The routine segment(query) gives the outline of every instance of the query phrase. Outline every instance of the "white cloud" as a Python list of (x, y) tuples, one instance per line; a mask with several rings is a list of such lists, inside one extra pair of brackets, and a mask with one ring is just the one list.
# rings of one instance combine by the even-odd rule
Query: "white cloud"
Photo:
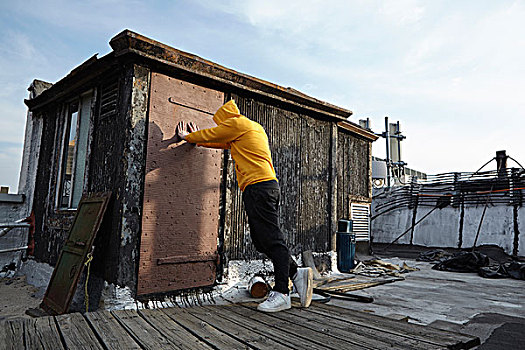
[(381, 4), (379, 10), (379, 14), (383, 16), (387, 20), (395, 24), (403, 26), (406, 25), (413, 25), (417, 23), (422, 19), (425, 9), (419, 1), (413, 0), (399, 0), (395, 1), (386, 1)]
[[(376, 131), (382, 130), (385, 114), (403, 123), (408, 138), (405, 142), (406, 162), (425, 171), (472, 170), (498, 149), (507, 149), (511, 155), (525, 163), (525, 150), (520, 143), (523, 131), (520, 126), (525, 117), (525, 99), (521, 97), (525, 71), (525, 27), (521, 24), (525, 15), (525, 2), (491, 1), (439, 2), (410, 0), (382, 1), (359, 0), (355, 1), (278, 1), (230, 0), (219, 2), (207, 0), (189, 4), (183, 2), (97, 1), (75, 2), (56, 0), (43, 2), (31, 0), (12, 4), (12, 12), (41, 29), (37, 34), (13, 27), (0, 40), (0, 64), (4, 69), (0, 73), (0, 110), (5, 131), (0, 129), (0, 140), (12, 140), (22, 135), (25, 109), (21, 101), (27, 94), (25, 90), (32, 78), (59, 79), (94, 52), (108, 50), (107, 40), (125, 27), (249, 74), (286, 86), (292, 86), (316, 97), (355, 111), (354, 119), (371, 116)], [(379, 150), (385, 147), (380, 139), (373, 148)], [(46, 40), (37, 41), (35, 34), (44, 35)]]

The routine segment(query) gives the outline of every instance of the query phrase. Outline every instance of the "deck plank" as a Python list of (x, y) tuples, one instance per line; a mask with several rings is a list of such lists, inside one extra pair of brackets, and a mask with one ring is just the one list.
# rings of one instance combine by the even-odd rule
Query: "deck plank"
[(24, 343), (25, 319), (16, 319), (14, 320), (8, 320), (3, 324), (4, 328), (5, 341), (3, 344), (5, 345), (5, 349), (14, 350), (25, 349)]
[(469, 349), (479, 344), (479, 338), (471, 336), (393, 320), (379, 316), (326, 304), (314, 303), (307, 309), (294, 308), (278, 313), (270, 314), (257, 311), (255, 302), (235, 305), (207, 306), (182, 309), (178, 308), (151, 310), (139, 310), (103, 311), (88, 313), (84, 316), (78, 313), (34, 319), (19, 319), (0, 322), (0, 349), (111, 349), (197, 349), (201, 350), (216, 349), (310, 349), (314, 348), (333, 349), (405, 349), (409, 350), (446, 348), (453, 349)]
[[(276, 313), (271, 315), (281, 320), (287, 321), (305, 328), (314, 332), (320, 332), (338, 339), (341, 341), (346, 342), (348, 346), (354, 347), (359, 346), (371, 349), (382, 349), (386, 348), (402, 350), (407, 347), (393, 344), (380, 337), (371, 338), (354, 332), (351, 333), (336, 327), (330, 318), (317, 318), (305, 309), (292, 308), (292, 309)], [(247, 303), (242, 305), (242, 306), (252, 310), (256, 310), (257, 303)], [(351, 337), (347, 336), (352, 333)]]
[(5, 321), (1, 321), (0, 324), (0, 350), (4, 350), (7, 349), (7, 331), (6, 333), (7, 322)]
[(307, 340), (315, 343), (314, 348), (322, 347), (336, 350), (349, 348), (356, 349), (372, 349), (368, 347), (361, 344), (355, 344), (348, 341), (337, 338), (325, 333), (323, 328), (316, 329), (315, 331), (304, 326), (303, 322), (298, 323), (277, 317), (277, 313), (265, 313), (258, 311), (254, 308), (247, 307), (239, 305), (240, 309), (234, 311), (247, 317), (252, 320), (261, 322), (273, 328), (272, 333), (279, 330), (289, 334), (293, 334)]
[(149, 350), (166, 349), (182, 349), (165, 337), (145, 320), (134, 310), (121, 310), (119, 311), (112, 311), (111, 313), (119, 322), (132, 336), (135, 340), (142, 347)]
[(53, 317), (41, 317), (39, 318), (26, 320), (25, 327), (25, 345), (27, 349), (42, 350), (57, 350), (64, 349), (57, 326)]
[(387, 334), (379, 333), (368, 328), (357, 326), (351, 323), (333, 318), (328, 316), (317, 314), (308, 309), (303, 309), (293, 308), (284, 312), (275, 315), (280, 318), (287, 319), (293, 322), (302, 322), (307, 327), (313, 329), (325, 329), (327, 333), (342, 339), (348, 339), (350, 334), (352, 343), (370, 347), (376, 349), (395, 349), (418, 350), (423, 347), (428, 350), (435, 349), (441, 349), (441, 346), (433, 345), (414, 340), (410, 338), (397, 336), (392, 334)]
[(469, 349), (480, 344), (480, 341), (478, 337), (471, 336), (458, 333), (449, 332), (419, 325), (396, 321), (383, 317), (335, 306), (319, 303), (314, 303), (315, 307), (310, 311), (353, 323), (360, 326), (370, 328), (380, 332), (413, 338), (423, 342), (452, 349)]
[(224, 307), (212, 306), (210, 307), (197, 307), (189, 309), (187, 311), (200, 319), (209, 323), (216, 328), (223, 332), (231, 335), (232, 336), (248, 345), (252, 346), (258, 349), (276, 350), (280, 349), (285, 350), (290, 348), (272, 339), (270, 334), (262, 334), (252, 331), (243, 325), (238, 324), (225, 318), (222, 312)]
[(140, 316), (144, 318), (149, 323), (167, 338), (182, 348), (186, 349), (205, 350), (212, 348), (181, 326), (160, 310), (143, 309), (138, 311)]
[(199, 338), (217, 349), (244, 349), (249, 348), (249, 346), (218, 330), (209, 324), (190, 314), (183, 309), (170, 308), (168, 309), (162, 309), (170, 318)]
[(55, 318), (59, 327), (59, 330), (66, 344), (65, 344), (68, 349), (84, 349), (103, 350), (102, 346), (98, 341), (98, 340), (85, 319), (80, 313), (73, 313), (55, 316)]
[(83, 315), (95, 331), (104, 344), (104, 345), (108, 350), (129, 349), (142, 349), (113, 316), (109, 311), (98, 311), (96, 312), (90, 312)]
[(270, 335), (276, 341), (289, 347), (289, 348), (298, 350), (319, 348), (319, 344), (298, 336), (273, 327), (263, 322), (249, 318), (247, 315), (255, 312), (246, 312), (240, 305), (225, 305), (216, 311), (232, 322), (239, 324), (252, 331), (266, 336)]

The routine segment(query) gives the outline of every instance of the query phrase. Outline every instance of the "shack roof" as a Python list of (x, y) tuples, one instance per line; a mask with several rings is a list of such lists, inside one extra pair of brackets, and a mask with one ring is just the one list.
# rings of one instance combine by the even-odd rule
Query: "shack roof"
[(339, 121), (344, 121), (352, 115), (351, 111), (311, 97), (292, 88), (287, 88), (238, 72), (197, 56), (174, 48), (129, 30), (124, 30), (109, 41), (113, 51), (99, 59), (96, 54), (73, 70), (65, 77), (33, 99), (25, 100), (26, 105), (33, 111), (67, 95), (74, 89), (79, 88), (94, 76), (109, 71), (125, 57), (135, 61), (145, 61), (152, 66), (175, 71), (191, 78), (192, 77), (218, 85), (245, 91), (294, 106), (298, 108), (311, 111)]

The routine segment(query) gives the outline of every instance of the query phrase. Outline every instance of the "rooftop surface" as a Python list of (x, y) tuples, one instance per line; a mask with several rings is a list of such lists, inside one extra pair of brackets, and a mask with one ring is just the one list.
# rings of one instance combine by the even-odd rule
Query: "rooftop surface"
[(199, 306), (187, 308), (175, 308), (89, 312), (85, 314), (75, 313), (57, 316), (7, 321), (0, 329), (0, 343), (14, 349), (60, 349), (64, 348), (117, 349), (312, 349), (318, 348), (339, 350), (344, 349), (469, 349), (479, 344), (479, 338), (459, 334), (430, 327), (420, 326), (314, 302), (308, 309), (293, 308), (282, 312), (270, 314), (257, 312), (255, 303), (214, 306)]
[(419, 268), (419, 270), (404, 275), (405, 280), (361, 290), (358, 294), (374, 298), (374, 302), (369, 304), (352, 303), (333, 299), (332, 304), (359, 311), (364, 311), (397, 319), (404, 319), (410, 322), (454, 331), (479, 337), (482, 343), (481, 349), (521, 349), (525, 339), (522, 331), (515, 333), (514, 328), (525, 330), (525, 281), (513, 279), (490, 279), (481, 277), (475, 273), (461, 273), (432, 270), (432, 263), (416, 261), (413, 252), (396, 251), (378, 256), (387, 261), (397, 264), (404, 262), (410, 266)]
[[(284, 327), (287, 317), (296, 320), (297, 332), (303, 332), (302, 336), (314, 342), (335, 341), (334, 346), (343, 346), (342, 339), (347, 339), (349, 348), (356, 348), (355, 339), (360, 339), (353, 328), (360, 319), (362, 324), (382, 326), (382, 330), (374, 329), (374, 337), (380, 342), (386, 342), (394, 324), (400, 324), (408, 335), (405, 340), (414, 341), (413, 329), (419, 330), (428, 336), (433, 329), (446, 330), (471, 336), (471, 340), (479, 337), (482, 344), (478, 349), (514, 349), (524, 342), (522, 329), (525, 325), (525, 309), (523, 305), (525, 298), (524, 281), (511, 279), (485, 279), (473, 273), (459, 273), (431, 270), (432, 263), (415, 261), (412, 254), (379, 254), (383, 261), (401, 265), (405, 263), (420, 270), (403, 274), (404, 280), (355, 291), (350, 293), (374, 298), (374, 303), (364, 303), (333, 298), (326, 306), (316, 302), (310, 310), (296, 309), (281, 315), (271, 315), (259, 316), (277, 328)], [(238, 291), (225, 299), (216, 298), (218, 305), (210, 305), (205, 308), (190, 308), (190, 318), (201, 317), (194, 326), (196, 330), (213, 332), (205, 336), (239, 340), (244, 326), (250, 324), (260, 314), (253, 311), (253, 304), (231, 309), (228, 303), (232, 301), (241, 302), (248, 301), (247, 292)], [(264, 337), (268, 324), (255, 327), (252, 323), (253, 329), (242, 336), (241, 341), (257, 348), (273, 346), (276, 342), (282, 344), (282, 338)], [(1, 310), (10, 310), (7, 304), (17, 303), (22, 293), (34, 293), (33, 289), (14, 283), (7, 285), (4, 278), (0, 292)], [(166, 312), (141, 310), (122, 313), (123, 320), (114, 321), (123, 327), (128, 335), (134, 329), (125, 326), (126, 322), (139, 322), (154, 325), (148, 316), (166, 318)], [(9, 315), (5, 312), (0, 313), (0, 317), (11, 321), (17, 318), (16, 312), (28, 319), (19, 308)], [(118, 311), (106, 311), (92, 316), (118, 318)], [(6, 298), (4, 294), (16, 285), (18, 298)], [(413, 348), (428, 349), (428, 341), (419, 339), (423, 343), (413, 344)], [(20, 321), (23, 327), (30, 328), (34, 321)], [(78, 314), (63, 322), (83, 318)], [(218, 318), (229, 320), (214, 325)], [(218, 327), (224, 327), (228, 330), (212, 331)], [(173, 331), (178, 326), (164, 325)], [(456, 343), (465, 345), (466, 338)], [(57, 323), (61, 328), (59, 319), (66, 316), (58, 316)], [(81, 322), (87, 322), (89, 316), (85, 316)], [(290, 329), (284, 333), (295, 333)], [(37, 301), (39, 293), (34, 294)], [(237, 319), (230, 316), (238, 314)], [(442, 348), (450, 345), (442, 344)], [(226, 336), (219, 334), (226, 332)]]

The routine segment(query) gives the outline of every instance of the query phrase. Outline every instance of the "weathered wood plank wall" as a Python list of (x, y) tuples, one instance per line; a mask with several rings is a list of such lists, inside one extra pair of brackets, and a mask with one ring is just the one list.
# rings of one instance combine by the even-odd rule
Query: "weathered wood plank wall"
[(370, 202), (370, 168), (370, 141), (365, 140), (349, 133), (349, 132), (339, 129), (337, 140), (338, 144), (337, 153), (337, 181), (338, 185), (337, 202), (337, 218), (348, 218), (350, 214), (350, 202), (354, 200), (365, 202)]
[[(243, 114), (261, 124), (268, 133), (274, 164), (281, 187), (281, 226), (293, 255), (307, 249), (319, 252), (331, 251), (332, 245), (333, 217), (348, 217), (350, 199), (369, 201), (370, 142), (340, 129), (334, 130), (334, 122), (318, 119), (270, 102), (233, 94), (234, 98)], [(145, 164), (137, 164), (133, 194), (125, 189), (128, 174), (123, 170), (131, 165), (124, 158), (131, 128), (129, 114), (133, 108), (131, 99), (136, 89), (132, 83), (139, 72), (146, 78), (149, 70), (138, 70), (137, 65), (125, 65), (118, 70), (95, 79), (92, 85), (97, 91), (97, 102), (94, 111), (92, 139), (87, 177), (87, 192), (113, 191), (113, 197), (108, 208), (109, 219), (103, 222), (96, 244), (97, 248), (92, 271), (107, 281), (135, 288), (137, 280), (138, 253), (142, 204), (124, 205), (123, 201), (129, 203), (142, 201)], [(54, 104), (42, 112), (44, 123), (35, 198), (36, 229), (35, 238), (35, 255), (38, 260), (54, 265), (67, 235), (74, 213), (56, 210), (55, 202), (60, 154), (63, 108), (63, 104)], [(223, 251), (228, 259), (251, 259), (260, 257), (251, 244), (247, 222), (231, 159), (226, 159), (224, 166), (223, 208), (220, 229), (223, 239)], [(126, 231), (127, 239), (122, 238), (124, 217), (133, 219), (133, 227)], [(335, 209), (332, 196), (337, 199)]]
[(123, 185), (122, 156), (125, 133), (122, 132), (125, 125), (122, 114), (119, 114), (119, 107), (124, 101), (118, 102), (123, 98), (121, 88), (122, 90), (124, 71), (104, 77), (100, 85), (94, 120), (95, 124), (91, 151), (89, 172), (87, 178), (89, 192), (113, 192), (106, 212), (107, 219), (103, 221), (95, 242), (96, 249), (92, 267), (93, 271), (100, 273), (106, 281), (115, 282), (116, 271), (119, 263), (119, 256), (121, 217), (122, 208), (121, 201), (121, 192)]
[[(262, 125), (268, 133), (274, 165), (281, 188), (281, 203), (280, 212), (282, 229), (292, 253), (297, 254), (303, 250), (330, 251), (331, 227), (330, 202), (330, 157), (331, 123), (300, 114), (249, 98), (233, 95), (242, 114)], [(228, 161), (228, 168), (224, 235), (226, 256), (230, 259), (251, 259), (259, 256), (252, 246), (241, 194), (236, 182), (236, 178), (232, 161)]]
[[(84, 187), (89, 192), (101, 192), (112, 191), (113, 195), (108, 211), (109, 220), (105, 220), (100, 228), (96, 243), (95, 258), (92, 265), (92, 271), (104, 277), (106, 281), (115, 282), (117, 270), (119, 264), (120, 226), (122, 207), (120, 198), (123, 185), (122, 168), (122, 157), (125, 134), (122, 132), (126, 126), (124, 115), (118, 108), (126, 102), (121, 90), (126, 73), (122, 68), (93, 81), (92, 87), (97, 91), (94, 95), (96, 99), (91, 115), (92, 127), (89, 155), (85, 178), (87, 182)], [(35, 192), (34, 208), (36, 221), (35, 234), (35, 258), (39, 261), (55, 265), (72, 223), (75, 211), (59, 210), (56, 206), (56, 198), (58, 189), (59, 167), (62, 145), (61, 141), (65, 125), (65, 103), (57, 103), (50, 106), (43, 112), (34, 117), (43, 117), (43, 127), (41, 148)], [(72, 91), (69, 98), (73, 98), (77, 92)], [(131, 79), (131, 72), (127, 72)]]
[(51, 191), (55, 186), (54, 176), (55, 172), (55, 165), (58, 161), (58, 154), (56, 153), (57, 143), (56, 137), (59, 124), (58, 120), (61, 111), (60, 106), (54, 105), (43, 111), (34, 117), (43, 118), (43, 126), (41, 148), (35, 188), (34, 202), (35, 222), (35, 235), (34, 233), (35, 247), (34, 253), (36, 259), (54, 265), (57, 261), (61, 249), (64, 243), (66, 234), (72, 222), (72, 215), (56, 215), (52, 207), (54, 199), (53, 195)]

